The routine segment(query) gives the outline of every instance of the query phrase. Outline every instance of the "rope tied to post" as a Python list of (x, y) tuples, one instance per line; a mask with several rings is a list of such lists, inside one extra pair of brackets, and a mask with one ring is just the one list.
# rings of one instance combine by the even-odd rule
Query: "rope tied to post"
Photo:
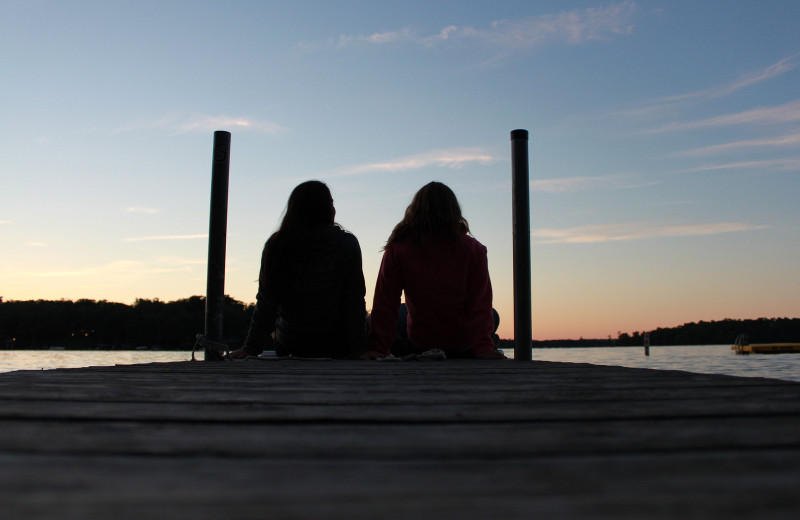
[(205, 350), (210, 349), (222, 355), (224, 359), (227, 359), (230, 352), (230, 348), (227, 344), (208, 339), (204, 334), (196, 334), (196, 341), (192, 350), (191, 361), (196, 361), (195, 356), (195, 352), (200, 346)]

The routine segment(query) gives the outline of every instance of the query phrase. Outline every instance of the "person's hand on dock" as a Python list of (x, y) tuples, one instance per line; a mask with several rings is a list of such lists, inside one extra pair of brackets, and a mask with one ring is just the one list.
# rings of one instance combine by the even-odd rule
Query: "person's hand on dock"
[(385, 355), (381, 353), (376, 351), (370, 350), (360, 355), (358, 359), (361, 360), (372, 360), (381, 359), (386, 357)]
[(475, 359), (507, 359), (503, 352), (499, 350), (487, 350), (475, 353)]

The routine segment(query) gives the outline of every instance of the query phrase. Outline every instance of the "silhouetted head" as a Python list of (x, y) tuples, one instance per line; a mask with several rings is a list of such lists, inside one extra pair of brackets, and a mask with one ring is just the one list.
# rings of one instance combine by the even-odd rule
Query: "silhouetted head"
[(284, 217), (281, 226), (281, 230), (288, 229), (299, 230), (311, 228), (322, 225), (329, 225), (334, 222), (335, 210), (332, 197), (329, 189), (326, 184), (320, 181), (312, 180), (301, 183), (295, 188), (290, 195)]
[(335, 211), (331, 194), (326, 184), (320, 181), (312, 180), (299, 184), (291, 193), (279, 228), (270, 238), (268, 242), (276, 247), (289, 246), (299, 240), (303, 241), (307, 231), (319, 227), (334, 224)]
[(294, 188), (290, 196), (279, 228), (270, 236), (265, 245), (262, 257), (262, 276), (268, 272), (276, 279), (282, 278), (280, 272), (290, 265), (302, 254), (303, 246), (309, 244), (321, 235), (309, 232), (315, 229), (323, 228), (334, 224), (335, 210), (332, 197), (329, 188), (322, 182), (313, 180), (304, 182)]
[(443, 183), (434, 181), (422, 187), (415, 195), (411, 203), (406, 209), (403, 219), (394, 229), (387, 242), (387, 246), (396, 241), (409, 238), (421, 243), (427, 238), (431, 236), (454, 241), (460, 236), (470, 232), (467, 220), (462, 215), (460, 206), (453, 191)]

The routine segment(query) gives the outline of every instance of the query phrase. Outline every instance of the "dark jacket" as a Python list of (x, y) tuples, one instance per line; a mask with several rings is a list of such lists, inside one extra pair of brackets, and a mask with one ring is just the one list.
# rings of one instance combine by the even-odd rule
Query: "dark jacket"
[(249, 354), (258, 355), (262, 350), (273, 348), (281, 355), (310, 357), (355, 358), (367, 350), (365, 326), (365, 287), (360, 246), (355, 236), (336, 225), (315, 228), (307, 232), (290, 247), (278, 247), (268, 241), (263, 251), (256, 305), (244, 347)]

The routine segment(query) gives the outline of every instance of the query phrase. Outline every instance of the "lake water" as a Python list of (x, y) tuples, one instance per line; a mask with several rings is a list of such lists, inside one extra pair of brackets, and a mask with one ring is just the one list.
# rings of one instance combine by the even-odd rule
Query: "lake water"
[[(677, 346), (651, 347), (649, 356), (644, 355), (644, 349), (640, 347), (549, 348), (533, 350), (533, 360), (583, 363), (668, 370), (680, 370), (698, 373), (721, 374), (749, 377), (763, 377), (800, 382), (800, 353), (788, 354), (770, 354), (736, 355), (728, 345), (708, 345), (704, 346)], [(191, 351), (72, 351), (63, 350), (25, 351), (3, 350), (0, 354), (0, 372), (96, 366), (112, 366), (116, 364), (130, 364), (177, 361), (187, 361), (191, 359)], [(202, 361), (204, 355), (200, 351), (196, 357)], [(507, 349), (506, 354), (511, 358), (514, 352)]]
[(729, 345), (703, 345), (699, 346), (651, 346), (647, 357), (642, 347), (613, 347), (534, 349), (532, 357), (536, 360), (589, 363), (594, 364), (666, 370), (679, 370), (698, 373), (721, 374), (748, 377), (762, 377), (800, 382), (800, 353), (739, 355), (733, 352)]
[[(69, 350), (0, 350), (0, 373), (21, 370), (45, 370), (61, 368), (77, 368), (95, 366), (112, 366), (118, 364), (131, 364), (178, 361), (187, 361), (191, 359), (191, 351), (91, 351)], [(198, 352), (195, 357), (200, 360), (204, 359), (203, 352)]]

